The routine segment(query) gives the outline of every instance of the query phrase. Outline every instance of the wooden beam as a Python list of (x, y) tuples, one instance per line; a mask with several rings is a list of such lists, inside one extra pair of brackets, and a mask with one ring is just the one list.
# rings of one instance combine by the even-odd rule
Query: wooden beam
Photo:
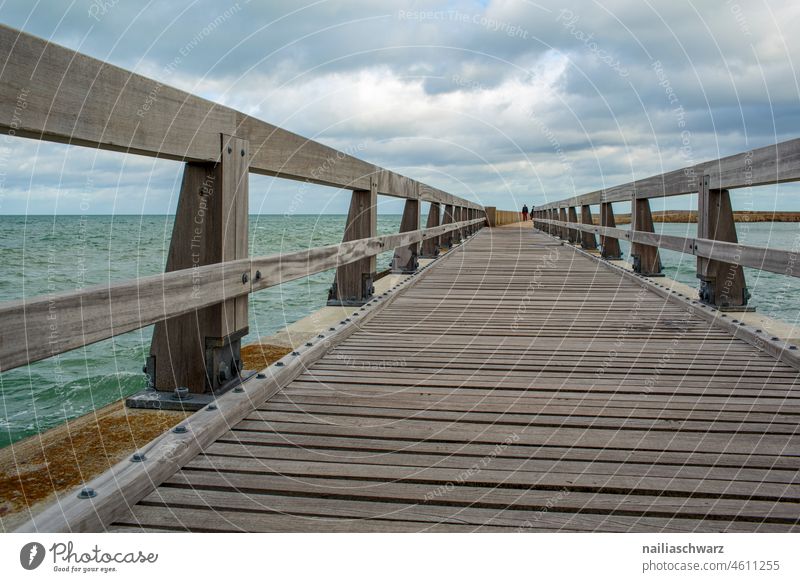
[[(646, 276), (662, 276), (662, 266), (657, 246), (644, 245), (637, 242), (632, 242), (631, 254), (633, 266), (635, 272)], [(631, 230), (635, 230), (640, 232), (653, 233), (654, 227), (650, 207), (649, 200), (645, 198), (632, 199), (632, 219)]]
[[(569, 221), (566, 208), (559, 208), (558, 211), (560, 221), (566, 225)], [(562, 226), (559, 230), (558, 236), (563, 240), (569, 240), (569, 230), (566, 226)]]
[[(452, 205), (445, 205), (444, 209), (444, 213), (442, 223), (444, 225), (451, 225), (454, 221), (454, 211)], [(441, 247), (446, 249), (450, 249), (453, 244), (453, 236), (452, 232), (448, 232), (443, 236), (441, 238)]]
[[(415, 242), (407, 246), (396, 248), (393, 260), (393, 272), (407, 274), (413, 273), (418, 269), (419, 243)], [(418, 200), (406, 200), (400, 226), (400, 232), (418, 231), (420, 227), (420, 204)]]
[[(580, 240), (579, 234), (577, 229), (572, 228), (568, 228), (567, 233), (568, 239), (570, 243), (574, 244), (578, 244)], [(571, 206), (567, 209), (568, 213), (568, 222), (573, 223), (573, 224), (578, 222), (576, 208)]]
[[(606, 259), (611, 260), (620, 260), (622, 256), (618, 238), (606, 235), (600, 237), (601, 245), (601, 256)], [(600, 225), (606, 227), (615, 228), (616, 226), (612, 203), (605, 202), (600, 204)]]
[[(168, 272), (248, 258), (248, 182), (247, 161), (249, 157), (249, 143), (238, 138), (223, 135), (218, 164), (186, 164), (166, 268)], [(241, 369), (240, 341), (248, 332), (248, 295), (242, 295), (211, 306), (159, 322), (155, 326), (146, 368), (151, 386), (159, 390), (172, 390), (178, 387), (188, 387), (192, 393), (211, 392), (236, 376)]]
[[(0, 25), (0, 53), (3, 57), (0, 69), (0, 131), (16, 136), (189, 162), (215, 162), (218, 154), (219, 134), (235, 135), (251, 143), (250, 172), (348, 189), (369, 190), (374, 180), (380, 194), (474, 207), (478, 205), (239, 112), (12, 28)], [(24, 103), (24, 114), (15, 114), (19, 103)]]
[[(725, 262), (701, 257), (697, 257), (697, 277), (701, 280), (700, 297), (701, 301), (721, 309), (742, 308), (747, 305), (749, 295), (742, 266), (737, 262)], [(727, 242), (736, 244), (738, 240), (729, 191), (724, 189), (709, 189), (710, 177), (704, 175), (698, 199), (698, 237), (706, 240)]]
[[(370, 300), (374, 291), (374, 284), (376, 272), (376, 259), (373, 255), (339, 266), (329, 294), (328, 305), (360, 306)], [(377, 233), (377, 182), (373, 182), (371, 190), (357, 190), (353, 191), (343, 239), (344, 242), (375, 237)]]
[[(592, 232), (582, 231), (580, 236), (581, 242), (581, 247), (586, 250), (593, 250), (597, 249), (597, 244), (595, 235)], [(593, 225), (593, 219), (590, 206), (584, 204), (581, 208), (581, 223), (588, 225)]]
[[(425, 258), (429, 259), (438, 257), (439, 251), (439, 237), (432, 237), (425, 240), (422, 244), (422, 251), (421, 258)], [(440, 204), (436, 203), (430, 203), (426, 226), (427, 229), (434, 227), (439, 226), (441, 222), (441, 213)]]

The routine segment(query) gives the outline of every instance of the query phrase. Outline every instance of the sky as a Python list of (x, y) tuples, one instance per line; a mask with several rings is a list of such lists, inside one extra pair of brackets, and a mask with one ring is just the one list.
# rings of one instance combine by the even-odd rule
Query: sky
[[(795, 0), (558, 0), (340, 1), (274, 0), (135, 2), (130, 0), (0, 1), (0, 22), (226, 105), (478, 203), (508, 209), (552, 201), (798, 137), (800, 87), (794, 64), (800, 57), (800, 3)], [(157, 214), (174, 212), (182, 167), (180, 163), (4, 136), (0, 141), (0, 214)], [(303, 213), (346, 213), (349, 194), (338, 189), (250, 175), (250, 212), (283, 214), (302, 190)], [(794, 184), (733, 191), (735, 210), (800, 210)], [(697, 202), (690, 196), (653, 201), (653, 208), (694, 208)], [(381, 197), (380, 212), (400, 212), (403, 201)]]

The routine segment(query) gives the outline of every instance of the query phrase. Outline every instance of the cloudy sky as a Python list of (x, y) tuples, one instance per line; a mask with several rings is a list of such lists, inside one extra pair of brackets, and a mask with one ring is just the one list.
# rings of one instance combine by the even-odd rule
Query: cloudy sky
[[(308, 0), (149, 2), (126, 0), (0, 1), (0, 22), (222, 103), (482, 204), (512, 208), (549, 201), (797, 137), (800, 131), (799, 87), (795, 64), (800, 57), (800, 3), (795, 0), (546, 0), (354, 1)], [(91, 213), (162, 213), (174, 211), (181, 164), (3, 137), (0, 173), (0, 214), (75, 214), (91, 183)], [(302, 186), (309, 213), (347, 211), (348, 195), (335, 189), (251, 176), (251, 212), (283, 213)], [(797, 187), (786, 186), (737, 191), (734, 204), (739, 209), (799, 209)], [(689, 208), (694, 202), (685, 196), (667, 200), (668, 208)], [(386, 201), (380, 211), (399, 211), (399, 201)]]

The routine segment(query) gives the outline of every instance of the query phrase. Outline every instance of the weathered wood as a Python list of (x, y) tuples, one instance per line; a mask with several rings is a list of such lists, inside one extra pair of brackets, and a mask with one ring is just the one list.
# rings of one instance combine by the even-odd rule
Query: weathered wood
[[(703, 302), (723, 309), (740, 308), (747, 305), (749, 295), (742, 266), (738, 262), (723, 262), (698, 256), (697, 263), (697, 277), (701, 280), (700, 298)], [(736, 244), (738, 240), (730, 198), (728, 190), (709, 189), (710, 176), (704, 176), (698, 199), (698, 238), (714, 241), (722, 241)]]
[(633, 196), (639, 198), (652, 198), (681, 195), (699, 192), (702, 176), (709, 176), (709, 189), (730, 189), (788, 182), (800, 180), (800, 139), (794, 139), (716, 160), (708, 161), (647, 178), (546, 204), (543, 208), (556, 208), (606, 202), (618, 202), (631, 200)]
[[(580, 241), (579, 230), (572, 228), (568, 228), (567, 233), (568, 241), (573, 244), (578, 244)], [(567, 210), (568, 218), (568, 222), (573, 223), (573, 224), (578, 222), (577, 213), (575, 207), (569, 207)]]
[[(219, 163), (213, 164), (186, 164), (166, 267), (168, 272), (247, 258), (248, 252), (248, 184), (247, 163), (249, 148), (246, 141), (222, 135)], [(211, 391), (235, 376), (240, 368), (239, 339), (248, 333), (248, 295), (242, 295), (208, 307), (159, 322), (155, 326), (146, 368), (151, 386), (159, 390), (171, 390), (177, 387), (188, 387), (190, 392), (199, 393)]]
[[(588, 250), (595, 250), (597, 246), (596, 238), (593, 232), (581, 231), (580, 237), (581, 241), (581, 248)], [(593, 220), (590, 205), (583, 205), (581, 208), (581, 223), (587, 225), (593, 225)]]
[[(622, 255), (618, 239), (612, 236), (602, 235), (600, 239), (601, 245), (601, 256), (606, 259), (611, 260), (618, 260), (622, 258)], [(604, 227), (615, 228), (616, 226), (612, 203), (605, 202), (600, 204), (600, 225)]]
[(167, 432), (147, 445), (145, 462), (133, 462), (127, 459), (86, 484), (97, 492), (97, 496), (87, 500), (77, 500), (77, 491), (71, 491), (19, 528), (19, 532), (69, 532), (102, 531), (116, 519), (124, 517), (134, 505), (233, 426), (245, 418), (263, 402), (306, 370), (326, 353), (355, 332), (429, 275), (429, 270), (416, 277), (408, 279), (397, 291), (365, 308), (358, 321), (341, 327), (323, 340), (297, 350), (297, 355), (285, 356), (283, 366), (272, 366), (262, 371), (266, 377), (249, 379), (243, 385), (243, 393), (229, 392), (216, 399), (214, 410), (205, 409), (197, 412), (182, 423), (187, 429), (185, 433)]
[[(796, 371), (700, 318), (710, 311), (663, 298), (652, 284), (571, 246), (557, 245), (532, 229), (494, 228), (480, 234), (424, 273), (428, 276), (293, 380), (286, 388), (236, 425), (112, 526), (199, 530), (226, 528), (263, 531), (304, 529), (283, 518), (332, 520), (341, 531), (415, 531), (434, 523), (555, 530), (609, 531), (624, 523), (624, 531), (725, 531), (797, 530), (800, 489), (794, 416), (800, 411)], [(214, 512), (222, 512), (230, 526), (214, 525)], [(178, 523), (169, 521), (169, 513), (188, 516)], [(419, 317), (403, 318), (412, 308)]]
[[(17, 136), (189, 162), (214, 163), (218, 156), (218, 135), (234, 135), (249, 142), (252, 155), (248, 161), (251, 172), (349, 189), (369, 190), (373, 178), (381, 194), (478, 208), (476, 204), (379, 167), (242, 113), (60, 46), (49, 41), (6, 26), (0, 26), (0, 54), (4, 55), (0, 79), (0, 131)], [(24, 103), (24, 115), (14, 114), (20, 102)]]
[[(445, 205), (443, 215), (442, 224), (446, 226), (454, 223), (454, 211), (452, 205)], [(453, 246), (454, 236), (451, 230), (440, 238), (441, 247), (445, 249), (449, 249)]]
[[(634, 271), (645, 276), (658, 276), (662, 275), (662, 266), (657, 246), (647, 245), (632, 241), (631, 250), (631, 255)], [(632, 219), (631, 230), (642, 232), (651, 233), (655, 232), (650, 207), (649, 200), (645, 198), (640, 199), (634, 199), (631, 201), (632, 209)]]
[[(422, 249), (421, 258), (433, 259), (437, 257), (439, 253), (440, 237), (431, 237), (422, 242)], [(441, 222), (441, 209), (439, 203), (430, 203), (426, 225), (428, 229), (439, 226)]]
[[(566, 226), (560, 226), (558, 236), (563, 240), (569, 240), (570, 234), (570, 229)], [(569, 221), (566, 208), (558, 209), (559, 219), (566, 225)]]
[[(376, 258), (372, 256), (344, 264), (338, 267), (333, 284), (329, 293), (328, 305), (336, 305), (359, 306), (370, 300), (374, 291), (374, 283), (376, 272)], [(373, 182), (371, 190), (357, 190), (353, 191), (343, 238), (344, 242), (355, 240), (375, 237), (377, 233), (377, 183)]]
[[(410, 274), (416, 271), (418, 267), (418, 260), (420, 244), (417, 241), (407, 246), (396, 248), (393, 260), (393, 272)], [(406, 200), (400, 226), (400, 232), (416, 231), (420, 229), (420, 204), (418, 200)]]

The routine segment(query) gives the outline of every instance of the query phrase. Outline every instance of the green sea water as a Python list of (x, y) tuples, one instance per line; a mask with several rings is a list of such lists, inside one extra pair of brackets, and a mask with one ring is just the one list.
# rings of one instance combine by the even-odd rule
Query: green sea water
[[(0, 302), (43, 295), (160, 273), (164, 270), (173, 222), (173, 216), (0, 216)], [(146, 327), (29, 365), (0, 374), (0, 447), (37, 433), (137, 392), (145, 387), (145, 377), (141, 370), (150, 344), (153, 327)], [(273, 333), (324, 306), (334, 272), (328, 271), (252, 294), (249, 303), (250, 333), (245, 343)], [(346, 217), (342, 215), (263, 215), (250, 217), (250, 256), (282, 253), (341, 242)], [(378, 215), (378, 233), (386, 234), (398, 231), (401, 217), (397, 215)], [(378, 270), (387, 268), (391, 259), (391, 252), (378, 256)]]
[[(0, 301), (32, 297), (163, 272), (173, 221), (172, 216), (0, 216)], [(141, 371), (153, 330), (148, 327), (0, 374), (0, 446), (4, 446), (125, 397), (145, 387), (145, 378)], [(273, 333), (324, 306), (333, 273), (325, 272), (250, 295), (250, 341)], [(250, 256), (287, 252), (340, 242), (345, 222), (345, 215), (263, 216), (250, 216)], [(753, 297), (751, 301), (764, 314), (798, 324), (800, 313), (800, 279), (746, 269), (747, 282)], [(739, 237), (743, 244), (800, 250), (800, 223), (754, 223), (738, 225)], [(696, 287), (695, 258), (670, 251), (661, 251), (666, 275)], [(695, 224), (656, 224), (656, 229), (668, 235), (695, 236)], [(378, 233), (398, 232), (400, 215), (379, 215)], [(378, 258), (378, 270), (387, 268), (392, 254), (386, 252)], [(627, 255), (627, 243), (621, 243)]]

